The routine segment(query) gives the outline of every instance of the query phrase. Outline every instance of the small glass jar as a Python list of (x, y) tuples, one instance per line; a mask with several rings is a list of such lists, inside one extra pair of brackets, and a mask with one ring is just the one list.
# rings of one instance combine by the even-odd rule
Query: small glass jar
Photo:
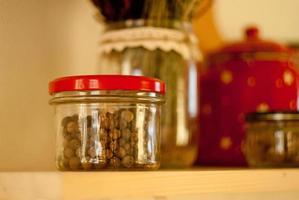
[(246, 118), (247, 124), (246, 128), (247, 132), (245, 143), (245, 153), (247, 160), (248, 164), (253, 167), (286, 167), (299, 166), (299, 112), (266, 112), (264, 113), (254, 113), (248, 114)]
[(91, 75), (89, 76), (77, 76), (60, 78), (53, 81), (49, 84), (49, 92), (53, 97), (50, 101), (50, 105), (54, 105), (55, 111), (57, 135), (57, 141), (56, 162), (59, 170), (89, 170), (122, 169), (126, 170), (147, 169), (155, 169), (159, 168), (160, 162), (160, 132), (161, 106), (164, 101), (165, 85), (160, 80), (144, 77), (113, 75)]

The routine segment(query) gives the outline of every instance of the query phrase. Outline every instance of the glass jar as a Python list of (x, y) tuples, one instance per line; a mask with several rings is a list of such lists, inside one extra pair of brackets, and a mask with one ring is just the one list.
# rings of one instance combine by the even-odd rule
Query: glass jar
[(166, 83), (168, 92), (165, 97), (166, 103), (163, 107), (164, 114), (162, 118), (162, 167), (187, 167), (192, 165), (197, 155), (197, 146), (196, 137), (198, 124), (197, 119), (198, 101), (197, 84), (197, 63), (200, 57), (197, 47), (196, 40), (190, 24), (176, 21), (163, 21), (158, 24), (154, 21), (136, 20), (112, 24), (107, 25), (105, 33), (101, 36), (100, 47), (100, 62), (99, 73), (121, 74), (132, 75), (141, 75), (159, 78)]
[(106, 75), (93, 75), (89, 76), (80, 76), (66, 77), (54, 80), (50, 83), (49, 88), (50, 93), (53, 97), (49, 103), (54, 106), (55, 110), (57, 137), (56, 163), (59, 170), (80, 170), (131, 169), (155, 169), (159, 168), (160, 162), (160, 130), (161, 108), (165, 91), (164, 83), (159, 80), (145, 77)]
[(249, 165), (253, 167), (278, 167), (299, 166), (299, 112), (268, 112), (264, 113), (252, 113), (246, 116), (247, 126), (247, 133), (245, 141), (245, 154)]

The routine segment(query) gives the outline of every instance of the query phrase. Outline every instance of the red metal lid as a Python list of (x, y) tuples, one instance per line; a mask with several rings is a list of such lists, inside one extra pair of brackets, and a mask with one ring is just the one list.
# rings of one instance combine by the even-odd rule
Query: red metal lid
[(141, 76), (116, 75), (85, 75), (81, 76), (72, 76), (59, 78), (54, 80), (49, 83), (49, 93), (52, 95), (59, 92), (70, 91), (80, 91), (101, 90), (124, 90), (137, 91), (154, 92), (164, 94), (165, 92), (165, 83), (157, 79)]
[(289, 52), (289, 49), (278, 43), (261, 39), (259, 33), (259, 31), (257, 27), (248, 27), (245, 31), (245, 40), (228, 45), (222, 48), (219, 53), (238, 53), (257, 52)]

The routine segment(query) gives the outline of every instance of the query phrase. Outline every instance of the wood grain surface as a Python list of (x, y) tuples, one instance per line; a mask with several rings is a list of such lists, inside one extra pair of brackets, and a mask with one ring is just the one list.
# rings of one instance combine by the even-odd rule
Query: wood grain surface
[(179, 171), (134, 172), (0, 172), (0, 200), (80, 200), (125, 200), (129, 199), (150, 200), (168, 200), (223, 199), (249, 199), (278, 200), (282, 199), (295, 200), (299, 199), (299, 169), (266, 169), (268, 170), (222, 169), (195, 169), (197, 170)]

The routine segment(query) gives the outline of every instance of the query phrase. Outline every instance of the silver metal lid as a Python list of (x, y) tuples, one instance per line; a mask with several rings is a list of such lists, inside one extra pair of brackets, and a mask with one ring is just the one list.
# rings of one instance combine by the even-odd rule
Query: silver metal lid
[(297, 111), (274, 111), (272, 112), (256, 112), (250, 113), (246, 115), (246, 120), (247, 122), (266, 121), (294, 121), (299, 120), (299, 112)]

